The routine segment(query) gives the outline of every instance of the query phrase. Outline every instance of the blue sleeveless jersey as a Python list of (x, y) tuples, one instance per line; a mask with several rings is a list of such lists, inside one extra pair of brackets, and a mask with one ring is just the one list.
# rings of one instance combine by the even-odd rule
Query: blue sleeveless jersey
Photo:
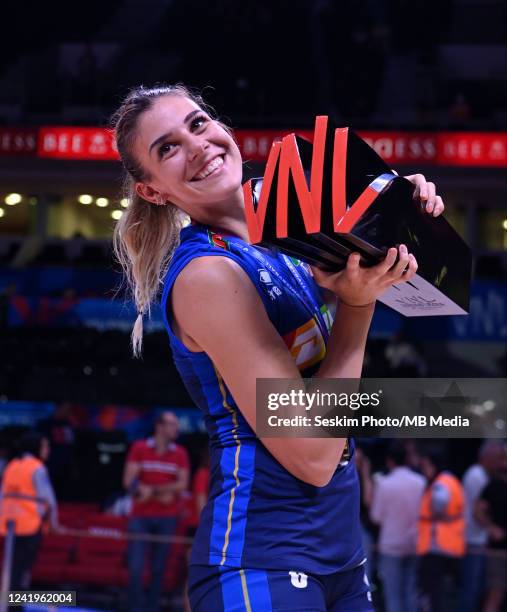
[[(339, 465), (330, 483), (324, 487), (314, 487), (294, 477), (268, 452), (245, 420), (221, 376), (206, 353), (189, 351), (172, 332), (169, 294), (179, 273), (192, 259), (202, 256), (218, 256), (231, 258), (246, 272), (259, 293), (269, 318), (284, 340), (303, 376), (311, 376), (325, 355), (325, 344), (322, 331), (288, 265), (293, 264), (317, 303), (329, 327), (331, 319), (307, 266), (297, 260), (287, 261), (280, 253), (251, 246), (236, 236), (223, 238), (201, 224), (184, 227), (164, 282), (161, 304), (176, 366), (192, 399), (202, 411), (210, 439), (211, 479), (209, 500), (202, 512), (192, 551), (191, 564), (220, 565), (237, 568), (285, 569), (327, 574), (357, 566), (364, 560), (359, 527), (359, 483), (353, 459), (353, 442), (349, 441), (350, 460)], [(226, 343), (241, 342), (241, 337), (223, 337)], [(296, 291), (288, 291), (288, 282)]]

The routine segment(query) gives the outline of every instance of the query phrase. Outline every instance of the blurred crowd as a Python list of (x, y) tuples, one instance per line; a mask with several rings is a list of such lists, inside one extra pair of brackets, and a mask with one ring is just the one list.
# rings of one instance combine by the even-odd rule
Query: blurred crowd
[(368, 455), (360, 448), (355, 456), (362, 487), (362, 507), (361, 516), (364, 542), (368, 557), (368, 571), (371, 582), (380, 588), (386, 612), (404, 612), (414, 610), (425, 612), (500, 612), (507, 592), (507, 445), (501, 440), (484, 441), (478, 452), (477, 462), (467, 468), (461, 480), (447, 468), (449, 464), (445, 445), (434, 442), (418, 445), (412, 440), (397, 440), (388, 447), (382, 471), (373, 473)]
[[(176, 443), (179, 432), (178, 420), (174, 412), (164, 411), (158, 414), (154, 422), (152, 435), (131, 445), (125, 458), (122, 482), (108, 500), (103, 511), (119, 516), (128, 516), (128, 538), (127, 561), (129, 573), (128, 609), (134, 612), (158, 610), (169, 552), (182, 513), (189, 513), (189, 507), (185, 500), (190, 494), (193, 502), (187, 522), (190, 537), (198, 522), (199, 514), (207, 499), (209, 478), (208, 455), (203, 450), (200, 462), (190, 481), (191, 465), (189, 455), (184, 446)], [(1, 464), (0, 534), (5, 536), (12, 520), (15, 536), (11, 572), (11, 590), (21, 590), (30, 588), (32, 570), (43, 536), (48, 533), (65, 531), (65, 527), (59, 524), (56, 497), (46, 465), (50, 457), (50, 438), (56, 438), (56, 452), (60, 451), (56, 480), (60, 481), (69, 466), (64, 460), (65, 447), (72, 443), (72, 434), (64, 420), (52, 420), (52, 428), (44, 432), (31, 430), (22, 434), (15, 443), (11, 461), (5, 457)], [(147, 559), (150, 567), (150, 577), (145, 593), (144, 574)]]
[[(355, 456), (361, 487), (361, 520), (369, 579), (379, 608), (388, 612), (449, 612), (500, 612), (507, 590), (507, 446), (504, 440), (484, 440), (478, 450), (476, 462), (466, 467), (461, 479), (449, 469), (449, 445), (444, 441), (408, 440), (382, 441), (381, 449), (370, 441), (359, 440)], [(206, 444), (198, 450), (178, 443), (179, 420), (171, 411), (159, 411), (155, 417), (151, 434), (135, 441), (124, 451), (119, 481), (103, 504), (104, 512), (118, 516), (128, 516), (128, 536), (127, 562), (129, 574), (128, 604), (131, 611), (158, 609), (171, 541), (182, 515), (189, 512), (188, 498), (192, 499), (187, 536), (192, 536), (207, 498), (209, 486), (209, 457)], [(43, 537), (48, 532), (61, 530), (53, 485), (58, 493), (69, 474), (69, 451), (74, 442), (74, 432), (64, 412), (40, 423), (40, 430), (23, 432), (11, 453), (0, 452), (1, 493), (0, 528), (5, 535), (9, 518), (15, 518), (16, 525), (11, 587), (21, 589), (30, 586), (30, 573)], [(143, 571), (148, 558), (150, 572), (149, 583), (143, 583)]]

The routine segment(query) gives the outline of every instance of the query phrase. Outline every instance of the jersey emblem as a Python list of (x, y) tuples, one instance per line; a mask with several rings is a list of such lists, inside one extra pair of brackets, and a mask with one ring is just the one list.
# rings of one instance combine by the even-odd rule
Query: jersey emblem
[(263, 283), (268, 284), (272, 284), (272, 281), (271, 276), (267, 270), (261, 268), (261, 269), (258, 270), (259, 274), (259, 280)]
[(230, 251), (230, 246), (229, 241), (225, 240), (219, 235), (209, 230), (207, 231), (209, 243), (214, 246), (225, 249), (225, 250)]
[(283, 338), (298, 368), (303, 370), (318, 362), (324, 358), (326, 350), (324, 340), (314, 317), (301, 326), (283, 336)]
[(291, 578), (291, 584), (295, 587), (301, 589), (307, 587), (308, 577), (305, 573), (301, 572), (289, 571), (289, 574)]

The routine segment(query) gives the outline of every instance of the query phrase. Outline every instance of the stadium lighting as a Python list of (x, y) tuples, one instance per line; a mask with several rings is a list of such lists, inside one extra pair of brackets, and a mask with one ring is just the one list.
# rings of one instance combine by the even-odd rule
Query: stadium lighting
[(5, 204), (10, 205), (15, 205), (21, 202), (22, 198), (21, 194), (17, 193), (9, 193), (5, 198)]
[(113, 210), (111, 213), (111, 217), (116, 220), (119, 220), (123, 214), (123, 211), (119, 210)]
[(86, 205), (88, 205), (92, 203), (93, 199), (91, 195), (85, 194), (83, 194), (78, 197), (79, 204), (80, 203)]
[(96, 205), (100, 207), (107, 207), (109, 203), (109, 202), (108, 198), (102, 197), (100, 197), (95, 200)]
[(129, 204), (129, 202), (128, 198), (123, 198), (120, 200), (120, 204), (123, 208), (127, 208)]
[(1, 209), (0, 207), (0, 218), (4, 216), (5, 214), (5, 213), (4, 209)]
[(507, 219), (504, 219), (502, 223), (502, 226), (504, 230), (507, 230)]

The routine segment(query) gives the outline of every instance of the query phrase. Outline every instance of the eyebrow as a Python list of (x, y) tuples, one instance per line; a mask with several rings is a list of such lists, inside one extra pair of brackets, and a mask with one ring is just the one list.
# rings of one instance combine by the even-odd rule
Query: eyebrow
[[(172, 132), (167, 132), (159, 137), (150, 145), (149, 150), (149, 154), (151, 154), (152, 149), (159, 144), (172, 136)], [(192, 119), (195, 115), (204, 112), (200, 109), (197, 109), (189, 113), (184, 119), (182, 123), (186, 123)]]

